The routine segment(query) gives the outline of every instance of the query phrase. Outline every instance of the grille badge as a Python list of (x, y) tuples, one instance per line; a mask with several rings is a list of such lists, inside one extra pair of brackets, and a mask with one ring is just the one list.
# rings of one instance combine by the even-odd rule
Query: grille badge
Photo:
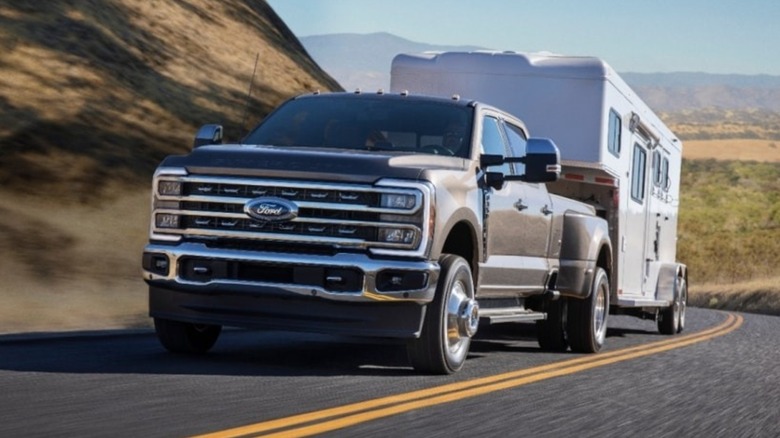
[(294, 203), (283, 198), (269, 197), (262, 197), (248, 201), (244, 207), (244, 212), (252, 218), (265, 222), (275, 222), (288, 221), (298, 216), (298, 206)]

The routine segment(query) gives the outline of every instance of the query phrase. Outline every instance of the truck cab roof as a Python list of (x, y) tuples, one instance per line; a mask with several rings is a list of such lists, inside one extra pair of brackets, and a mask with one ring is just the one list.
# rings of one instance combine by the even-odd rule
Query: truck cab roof
[(260, 144), (284, 147), (395, 151), (401, 153), (417, 153), (454, 156), (464, 158), (469, 156), (476, 103), (455, 98), (450, 99), (426, 96), (414, 96), (407, 93), (383, 94), (341, 93), (302, 95), (289, 100), (274, 111), (248, 135), (241, 142), (245, 144)]

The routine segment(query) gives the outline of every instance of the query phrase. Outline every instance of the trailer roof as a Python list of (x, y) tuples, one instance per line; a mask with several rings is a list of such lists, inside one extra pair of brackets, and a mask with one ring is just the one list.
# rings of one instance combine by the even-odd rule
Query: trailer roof
[(521, 74), (536, 76), (593, 79), (602, 79), (615, 76), (615, 71), (605, 62), (599, 58), (587, 56), (573, 56), (556, 54), (548, 52), (526, 53), (510, 51), (440, 52), (431, 52), (412, 55), (424, 59), (436, 59), (437, 64), (464, 72), (475, 73), (506, 74), (516, 75)]

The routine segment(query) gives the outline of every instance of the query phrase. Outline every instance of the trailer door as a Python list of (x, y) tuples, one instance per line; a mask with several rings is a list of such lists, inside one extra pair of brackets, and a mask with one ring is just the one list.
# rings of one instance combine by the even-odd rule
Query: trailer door
[(646, 279), (646, 246), (648, 215), (647, 203), (648, 169), (648, 140), (634, 133), (629, 178), (630, 176), (630, 192), (623, 213), (623, 222), (626, 226), (621, 247), (623, 254), (622, 279), (623, 295), (633, 297), (641, 297)]

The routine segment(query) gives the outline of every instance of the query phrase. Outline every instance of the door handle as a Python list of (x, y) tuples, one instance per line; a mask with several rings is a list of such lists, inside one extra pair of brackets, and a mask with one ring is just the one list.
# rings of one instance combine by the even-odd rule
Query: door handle
[(541, 210), (541, 212), (545, 215), (549, 215), (553, 213), (553, 211), (549, 209), (549, 208), (546, 204)]
[(528, 205), (524, 204), (521, 198), (514, 204), (514, 206), (517, 210), (522, 211), (528, 208)]

